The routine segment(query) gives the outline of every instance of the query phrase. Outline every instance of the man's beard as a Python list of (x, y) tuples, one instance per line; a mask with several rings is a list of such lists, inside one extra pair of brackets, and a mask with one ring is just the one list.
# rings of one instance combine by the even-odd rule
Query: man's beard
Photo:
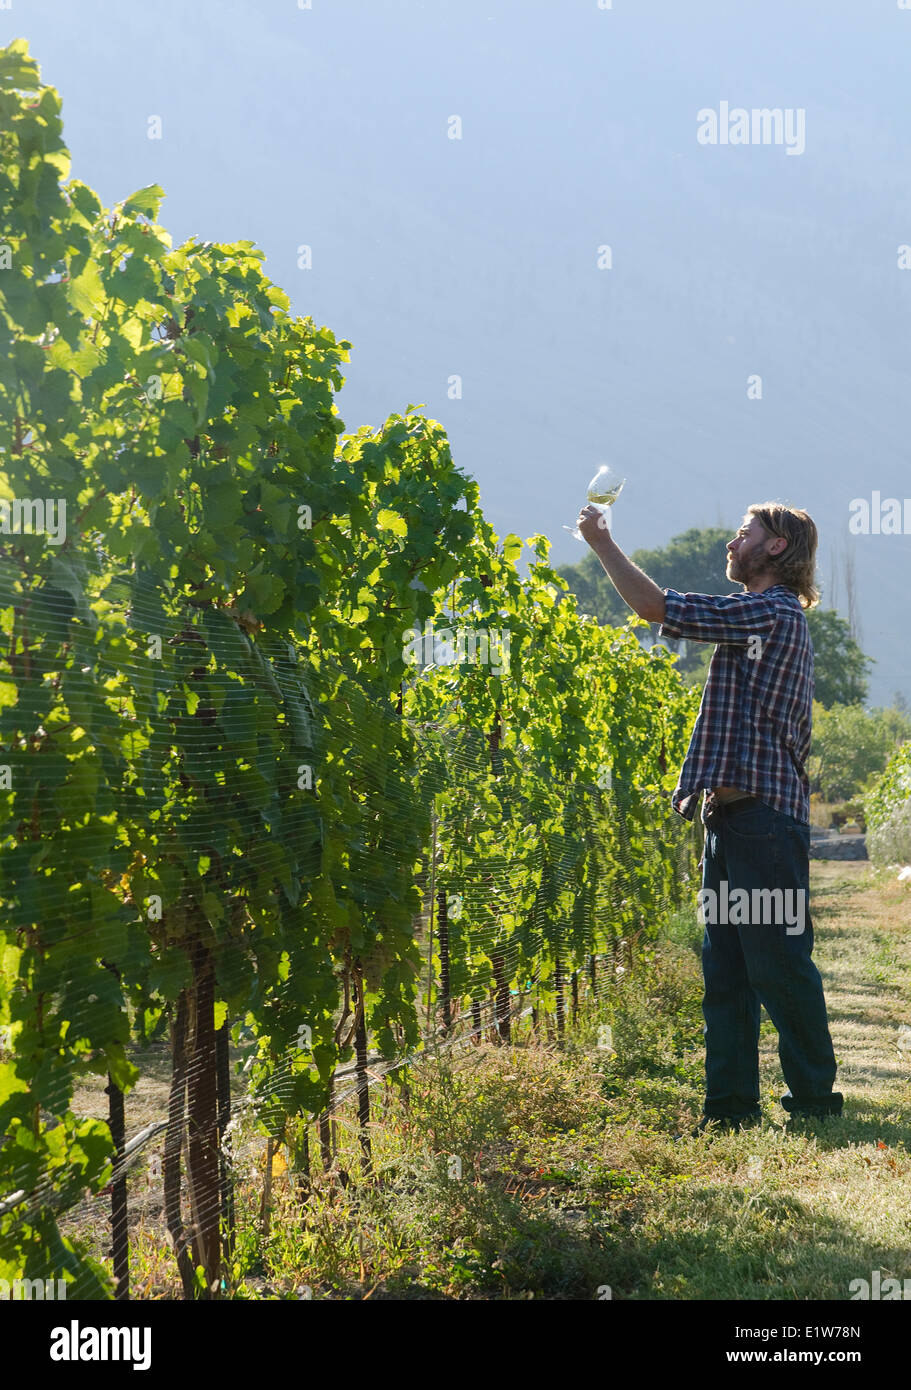
[(745, 555), (741, 552), (736, 555), (729, 556), (728, 564), (729, 576), (732, 581), (748, 584), (768, 568), (769, 558), (764, 552), (760, 544), (755, 549)]

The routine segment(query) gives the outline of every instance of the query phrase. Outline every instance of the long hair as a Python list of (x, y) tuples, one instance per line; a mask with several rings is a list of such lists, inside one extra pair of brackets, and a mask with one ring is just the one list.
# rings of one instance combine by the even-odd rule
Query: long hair
[(786, 549), (776, 556), (769, 557), (768, 563), (776, 575), (778, 582), (792, 590), (798, 596), (803, 609), (813, 608), (819, 601), (819, 591), (814, 582), (818, 536), (816, 525), (806, 511), (778, 502), (749, 505), (748, 513), (756, 518), (769, 534), (787, 541)]

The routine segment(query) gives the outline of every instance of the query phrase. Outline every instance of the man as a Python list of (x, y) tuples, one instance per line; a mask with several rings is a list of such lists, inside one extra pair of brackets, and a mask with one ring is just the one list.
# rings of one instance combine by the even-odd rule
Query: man
[[(807, 904), (809, 888), (809, 789), (805, 766), (810, 746), (813, 690), (813, 653), (804, 611), (819, 601), (814, 582), (817, 531), (806, 512), (777, 503), (750, 505), (737, 535), (728, 543), (727, 577), (745, 587), (740, 595), (714, 596), (661, 589), (615, 545), (599, 509), (591, 505), (581, 512), (578, 526), (624, 601), (645, 620), (660, 623), (660, 636), (716, 643), (697, 721), (671, 804), (690, 821), (702, 790), (705, 833), (702, 890), (706, 1095), (700, 1132), (712, 1127), (737, 1129), (760, 1121), (758, 1046), (761, 1003), (778, 1031), (780, 1064), (789, 1089), (781, 1103), (792, 1116), (840, 1115), (843, 1097), (832, 1090), (836, 1068), (820, 974), (811, 958), (813, 935)], [(787, 901), (803, 909), (788, 916), (780, 909)]]

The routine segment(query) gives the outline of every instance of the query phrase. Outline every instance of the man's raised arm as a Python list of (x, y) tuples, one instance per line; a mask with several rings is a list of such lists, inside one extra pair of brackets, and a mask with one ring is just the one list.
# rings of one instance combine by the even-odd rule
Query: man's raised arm
[(650, 622), (661, 623), (665, 617), (665, 596), (663, 590), (623, 553), (603, 524), (602, 514), (597, 507), (585, 507), (580, 515), (579, 528), (581, 534), (598, 556), (605, 571), (623, 600), (641, 617)]

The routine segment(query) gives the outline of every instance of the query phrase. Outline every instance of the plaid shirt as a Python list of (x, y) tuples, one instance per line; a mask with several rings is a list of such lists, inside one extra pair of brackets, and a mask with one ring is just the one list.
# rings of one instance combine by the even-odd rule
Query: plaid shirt
[(665, 590), (666, 615), (658, 636), (718, 643), (713, 654), (699, 712), (672, 802), (674, 809), (692, 821), (700, 789), (733, 785), (805, 824), (809, 819), (809, 783), (805, 768), (810, 746), (814, 682), (813, 651), (806, 618), (795, 593), (783, 585), (775, 585), (760, 594), (742, 593), (724, 597)]

